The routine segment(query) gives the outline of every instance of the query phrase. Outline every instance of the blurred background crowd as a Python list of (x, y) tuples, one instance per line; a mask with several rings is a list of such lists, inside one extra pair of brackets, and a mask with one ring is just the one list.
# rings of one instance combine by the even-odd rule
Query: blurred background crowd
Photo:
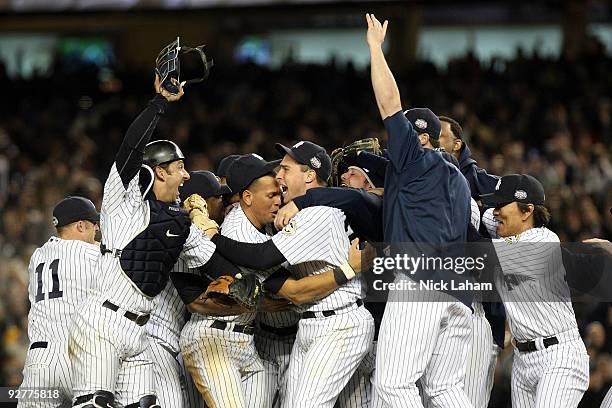
[[(400, 85), (405, 107), (427, 106), (440, 115), (451, 116), (463, 126), (468, 145), (479, 165), (492, 174), (530, 173), (543, 182), (552, 216), (551, 228), (564, 241), (579, 241), (589, 237), (612, 238), (612, 144), (612, 51), (596, 36), (587, 36), (579, 52), (560, 52), (556, 57), (518, 48), (511, 58), (499, 57), (484, 61), (471, 51), (448, 59), (445, 68), (423, 58), (393, 69)], [(0, 105), (0, 385), (19, 385), (27, 346), (28, 281), (27, 266), (32, 251), (54, 233), (51, 221), (51, 208), (66, 195), (89, 196), (99, 208), (103, 184), (126, 129), (153, 95), (153, 65), (115, 65), (110, 75), (96, 65), (72, 64), (65, 59), (53, 58), (50, 69), (25, 76), (9, 74), (5, 64), (0, 65), (0, 82), (3, 96)], [(267, 159), (276, 158), (273, 143), (312, 140), (331, 150), (360, 138), (378, 137), (385, 146), (386, 136), (374, 100), (367, 68), (331, 58), (324, 63), (306, 63), (288, 55), (280, 66), (271, 67), (248, 60), (230, 64), (217, 63), (206, 83), (187, 87), (185, 98), (168, 108), (153, 137), (173, 139), (187, 155), (187, 169), (215, 169), (220, 159), (229, 154), (255, 152)], [(596, 408), (612, 383), (612, 308), (607, 304), (576, 304), (577, 318), (591, 358), (591, 385), (580, 406)], [(500, 355), (491, 407), (509, 407), (511, 345)]]

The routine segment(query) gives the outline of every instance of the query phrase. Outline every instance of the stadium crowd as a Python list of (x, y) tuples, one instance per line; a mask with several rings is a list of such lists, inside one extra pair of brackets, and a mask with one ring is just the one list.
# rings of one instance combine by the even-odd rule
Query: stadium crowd
[[(402, 94), (409, 98), (403, 106), (428, 106), (437, 114), (451, 116), (462, 124), (469, 147), (480, 166), (494, 174), (529, 173), (541, 180), (547, 192), (547, 202), (553, 216), (551, 228), (564, 241), (577, 241), (592, 237), (612, 239), (612, 160), (612, 59), (596, 41), (581, 58), (550, 59), (521, 53), (511, 61), (496, 59), (483, 64), (471, 54), (451, 61), (446, 71), (422, 61), (403, 71), (396, 70)], [(102, 184), (126, 128), (154, 93), (150, 86), (153, 70), (118, 68), (110, 80), (92, 67), (71, 67), (57, 63), (51, 75), (43, 74), (31, 79), (9, 79), (0, 66), (0, 81), (4, 88), (0, 118), (0, 385), (18, 386), (27, 348), (28, 279), (27, 269), (30, 253), (53, 233), (50, 210), (64, 196), (77, 194), (89, 197), (99, 206), (101, 202)], [(332, 63), (324, 66), (304, 65), (288, 62), (278, 71), (254, 65), (216, 66), (206, 83), (187, 88), (182, 102), (170, 107), (153, 138), (171, 138), (188, 153), (187, 169), (214, 169), (221, 158), (229, 154), (256, 152), (268, 159), (276, 158), (272, 142), (313, 140), (330, 150), (364, 137), (379, 137), (384, 145), (385, 134), (375, 106), (368, 72)], [(591, 385), (580, 406), (596, 406), (612, 383), (612, 309), (609, 304), (575, 306), (580, 327), (591, 358)], [(503, 407), (509, 404), (510, 345), (500, 357), (491, 407)]]

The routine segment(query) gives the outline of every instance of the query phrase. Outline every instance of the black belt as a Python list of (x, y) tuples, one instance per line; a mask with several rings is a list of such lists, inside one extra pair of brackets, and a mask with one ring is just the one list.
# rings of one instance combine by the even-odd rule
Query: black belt
[(44, 341), (40, 341), (36, 342), (33, 342), (30, 346), (29, 348), (30, 350), (38, 348), (47, 348), (48, 346), (48, 342)]
[[(519, 342), (515, 342), (516, 348), (521, 352), (533, 352), (538, 350), (536, 346), (536, 341), (529, 341), (523, 343)], [(554, 345), (559, 344), (559, 342), (557, 338), (553, 336), (553, 337), (543, 339), (544, 349)]]
[(298, 324), (294, 325), (285, 327), (276, 327), (270, 326), (260, 322), (259, 325), (260, 329), (278, 336), (285, 336), (294, 335), (297, 333), (298, 329)]
[[(250, 325), (234, 325), (230, 331), (252, 335), (254, 332), (254, 327)], [(230, 323), (223, 321), (219, 320), (215, 320), (209, 327), (221, 330), (226, 330)]]
[[(338, 311), (345, 309), (351, 306), (353, 304), (350, 304), (335, 310), (327, 310), (318, 312), (314, 312), (308, 311), (301, 314), (302, 319), (303, 318), (316, 318), (317, 314), (321, 314), (325, 317), (336, 315)], [(362, 306), (363, 304), (363, 300), (361, 299), (357, 299), (355, 303), (358, 307)]]
[[(150, 318), (150, 314), (142, 314), (138, 315), (129, 311), (124, 312), (124, 316), (135, 323), (140, 326), (144, 326), (148, 322)], [(107, 300), (101, 305), (115, 312), (120, 308), (116, 305)]]

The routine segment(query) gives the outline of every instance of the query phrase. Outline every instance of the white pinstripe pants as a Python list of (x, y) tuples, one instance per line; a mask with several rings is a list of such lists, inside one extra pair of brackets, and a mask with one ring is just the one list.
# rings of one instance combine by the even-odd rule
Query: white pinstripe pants
[(70, 362), (68, 356), (68, 347), (66, 342), (54, 342), (50, 341), (47, 348), (35, 348), (28, 351), (23, 372), (23, 381), (20, 387), (23, 390), (33, 390), (38, 389), (46, 391), (51, 390), (59, 390), (59, 399), (20, 399), (18, 402), (18, 408), (39, 408), (72, 407), (72, 383), (70, 369)]
[(369, 311), (362, 306), (344, 313), (322, 318), (301, 319), (288, 371), (287, 388), (287, 397), (283, 403), (283, 408), (332, 408), (340, 393), (372, 346), (374, 334), (374, 321)]
[(359, 366), (339, 396), (336, 404), (338, 408), (370, 408), (372, 399), (372, 382), (376, 358), (376, 341), (374, 341), (371, 349), (364, 358)]
[(467, 361), (464, 390), (475, 408), (487, 408), (491, 393), (499, 348), (494, 342), (490, 324), (486, 318), (481, 303), (474, 302), (474, 312), (472, 315), (472, 332)]
[[(473, 407), (463, 389), (468, 348), (471, 334), (471, 309), (447, 295), (437, 292), (390, 291), (379, 334), (374, 384), (373, 407), (423, 407), (416, 383), (420, 377), (423, 390), (433, 407)], [(399, 276), (396, 281), (408, 278)]]
[[(252, 335), (207, 327), (204, 322), (197, 322), (188, 321), (181, 333), (180, 344), (186, 369), (190, 373), (197, 388), (209, 408), (236, 408), (249, 407), (258, 408), (271, 406), (271, 396), (267, 395), (266, 377), (263, 365), (255, 349)], [(251, 376), (257, 377), (251, 383), (254, 387), (246, 394), (244, 383)]]
[(157, 339), (150, 338), (151, 357), (153, 361), (154, 382), (159, 405), (165, 408), (182, 408), (186, 406), (183, 397), (186, 392), (182, 369), (175, 355), (171, 354), (170, 350), (165, 348), (169, 346)]
[(513, 361), (511, 387), (512, 391), (512, 408), (546, 408), (550, 407), (569, 408), (577, 406), (588, 387), (589, 381), (589, 359), (584, 344), (576, 331), (576, 339), (533, 352), (522, 353), (515, 349)]
[[(262, 360), (267, 377), (266, 383), (268, 387), (267, 394), (272, 396), (273, 407), (280, 407), (286, 395), (286, 390), (287, 370), (289, 366), (291, 353), (295, 340), (295, 335), (282, 336), (278, 336), (260, 329), (255, 334), (254, 339), (256, 348)], [(248, 390), (252, 388), (251, 381), (248, 381), (246, 385)]]
[(70, 331), (69, 348), (73, 381), (73, 392), (75, 397), (93, 393), (99, 389), (114, 393), (117, 401), (123, 405), (135, 404), (145, 395), (154, 395), (153, 363), (150, 357), (149, 341), (144, 326), (139, 326), (119, 313), (103, 307), (98, 299), (92, 298), (86, 302), (73, 318)]

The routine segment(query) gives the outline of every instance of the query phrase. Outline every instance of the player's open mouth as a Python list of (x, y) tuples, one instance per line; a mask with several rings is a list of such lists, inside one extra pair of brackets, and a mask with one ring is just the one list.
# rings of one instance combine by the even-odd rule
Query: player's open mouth
[(282, 185), (282, 184), (280, 185), (281, 193), (283, 196), (286, 195), (287, 191), (288, 191), (288, 187), (286, 185)]

